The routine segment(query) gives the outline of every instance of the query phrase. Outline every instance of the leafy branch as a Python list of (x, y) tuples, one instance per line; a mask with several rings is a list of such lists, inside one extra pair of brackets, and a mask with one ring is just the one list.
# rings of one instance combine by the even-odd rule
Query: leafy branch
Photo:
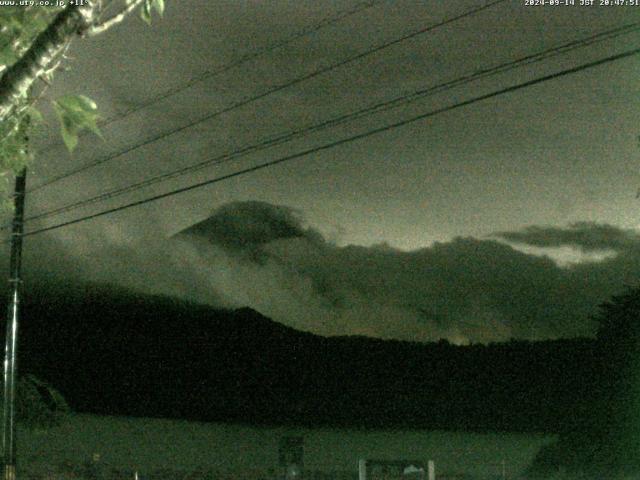
[[(41, 97), (42, 93), (34, 99), (28, 97), (38, 79), (48, 85), (57, 69), (61, 67), (65, 52), (74, 38), (98, 35), (120, 23), (135, 10), (139, 8), (141, 19), (150, 24), (152, 10), (162, 17), (164, 10), (164, 0), (126, 0), (122, 2), (111, 0), (108, 7), (121, 3), (120, 10), (105, 20), (100, 19), (104, 13), (102, 0), (89, 0), (81, 4), (69, 5), (65, 8), (37, 7), (7, 7), (0, 10), (0, 173), (25, 166), (29, 155), (19, 153), (26, 151), (24, 147), (24, 133), (21, 128), (25, 115), (41, 116), (33, 104)], [(86, 129), (100, 135), (96, 122), (98, 117), (96, 104), (90, 99), (81, 95), (66, 95), (52, 103), (60, 121), (62, 138), (70, 152), (77, 146), (79, 132)]]

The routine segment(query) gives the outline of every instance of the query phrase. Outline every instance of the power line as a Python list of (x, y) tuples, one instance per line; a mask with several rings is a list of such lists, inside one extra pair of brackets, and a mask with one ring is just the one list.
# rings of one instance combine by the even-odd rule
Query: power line
[(119, 114), (113, 116), (99, 123), (103, 127), (117, 121), (125, 118), (137, 112), (188, 89), (197, 84), (210, 78), (217, 76), (242, 65), (290, 44), (299, 39), (313, 34), (324, 28), (375, 6), (380, 0), (370, 0), (370, 1), (359, 3), (349, 9), (338, 13), (289, 36), (282, 40), (245, 54), (239, 58), (229, 63), (191, 78), (186, 82), (169, 89), (162, 93), (138, 105), (132, 107)]
[(282, 163), (326, 150), (379, 134), (431, 117), (482, 101), (548, 81), (572, 74), (635, 55), (640, 54), (640, 48), (638, 48), (581, 65), (555, 73), (524, 82), (448, 106), (428, 112), (397, 122), (380, 127), (352, 136), (299, 152), (228, 174), (150, 197), (72, 220), (28, 232), (23, 236), (29, 236), (61, 228), (148, 203), (223, 181), (235, 177), (270, 167)]
[[(380, 103), (309, 126), (270, 138), (249, 146), (185, 167), (162, 174), (82, 200), (27, 217), (27, 222), (74, 210), (81, 207), (113, 198), (164, 181), (214, 165), (218, 165), (261, 150), (286, 143), (316, 131), (335, 126), (398, 107), (428, 96), (450, 90), (459, 86), (553, 57), (570, 51), (640, 30), (640, 21), (601, 32), (507, 62), (489, 68), (485, 68), (444, 83), (397, 97)], [(1, 231), (8, 227), (0, 227)]]
[(117, 152), (55, 177), (30, 189), (28, 193), (33, 193), (54, 183), (124, 155), (138, 149), (195, 126), (209, 120), (247, 105), (251, 103), (288, 88), (339, 68), (403, 42), (475, 14), (508, 0), (494, 0), (482, 6), (473, 8), (450, 18), (404, 35), (398, 38), (368, 49), (363, 52), (327, 66), (319, 68), (309, 73), (271, 88), (261, 93), (239, 101), (227, 107), (215, 111), (205, 115), (180, 127), (159, 134)]
[[(301, 38), (308, 36), (349, 17), (373, 7), (383, 0), (370, 0), (357, 4), (349, 9), (340, 12), (335, 15), (326, 18), (297, 32), (282, 40), (245, 54), (233, 61), (212, 70), (206, 71), (159, 94), (138, 105), (131, 107), (120, 113), (99, 122), (99, 127), (105, 127), (112, 123), (126, 118), (135, 113), (180, 93), (206, 80), (227, 72), (242, 65), (290, 44)], [(43, 184), (30, 189), (31, 192), (47, 185)], [(79, 134), (84, 136), (84, 131)]]

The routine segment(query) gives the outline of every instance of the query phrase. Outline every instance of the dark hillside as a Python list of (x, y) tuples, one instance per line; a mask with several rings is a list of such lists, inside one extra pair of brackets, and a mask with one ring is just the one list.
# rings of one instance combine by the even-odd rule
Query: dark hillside
[(505, 344), (454, 346), (445, 341), (425, 344), (357, 337), (325, 338), (291, 329), (246, 308), (233, 311), (221, 310), (165, 297), (138, 295), (107, 287), (86, 286), (72, 289), (32, 289), (26, 296), (20, 340), (20, 368), (53, 383), (67, 398), (72, 407), (81, 412), (180, 418), (210, 421), (236, 421), (258, 423), (292, 423), (363, 426), (408, 426), (444, 429), (530, 431), (554, 432), (570, 428), (589, 403), (596, 380), (597, 350), (594, 341), (586, 339), (535, 342), (513, 341)]

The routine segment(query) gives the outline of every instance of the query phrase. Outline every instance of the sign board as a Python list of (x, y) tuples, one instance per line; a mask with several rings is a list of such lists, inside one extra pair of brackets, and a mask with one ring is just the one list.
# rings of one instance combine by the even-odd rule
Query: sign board
[[(363, 459), (359, 461), (359, 480), (425, 480), (426, 476), (427, 467), (424, 462), (415, 460), (389, 460)], [(431, 469), (431, 462), (429, 462), (429, 474)]]

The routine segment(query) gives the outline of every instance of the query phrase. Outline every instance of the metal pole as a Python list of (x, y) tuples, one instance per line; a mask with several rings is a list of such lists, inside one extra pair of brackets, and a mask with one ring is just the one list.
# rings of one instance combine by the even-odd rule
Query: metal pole
[(359, 479), (360, 480), (366, 480), (366, 463), (367, 465), (366, 459), (359, 459), (358, 463)]
[(435, 464), (433, 460), (429, 460), (428, 463), (428, 480), (434, 480), (436, 479), (435, 470)]
[(16, 384), (18, 328), (21, 282), (21, 262), (26, 182), (26, 167), (15, 178), (14, 204), (15, 209), (12, 226), (10, 267), (9, 276), (9, 297), (6, 327), (4, 373), (3, 404), (3, 436), (4, 480), (16, 480), (15, 409), (15, 392)]

